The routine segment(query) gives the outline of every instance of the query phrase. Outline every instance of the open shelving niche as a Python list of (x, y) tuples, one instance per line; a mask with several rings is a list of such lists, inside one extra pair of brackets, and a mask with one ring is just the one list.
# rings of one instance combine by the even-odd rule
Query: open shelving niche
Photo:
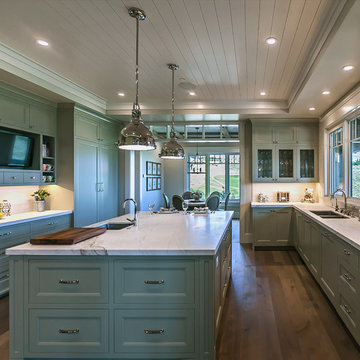
[(47, 185), (56, 184), (56, 142), (55, 137), (44, 135), (42, 135), (41, 163), (41, 180), (42, 184)]

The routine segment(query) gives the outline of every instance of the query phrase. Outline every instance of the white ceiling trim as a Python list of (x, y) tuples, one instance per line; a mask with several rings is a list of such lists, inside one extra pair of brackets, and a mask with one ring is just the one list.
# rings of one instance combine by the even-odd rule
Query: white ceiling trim
[(81, 87), (73, 82), (46, 68), (40, 64), (26, 57), (14, 50), (1, 43), (0, 44), (0, 68), (12, 74), (20, 77), (35, 84), (60, 95), (72, 101), (77, 102), (85, 106), (102, 113), (106, 113), (106, 100)]
[(337, 6), (333, 10), (332, 14), (326, 19), (321, 31), (308, 57), (308, 59), (304, 64), (297, 78), (294, 82), (294, 87), (291, 89), (289, 97), (289, 111), (291, 111), (297, 99), (301, 93), (327, 48), (352, 6), (356, 0), (339, 0)]

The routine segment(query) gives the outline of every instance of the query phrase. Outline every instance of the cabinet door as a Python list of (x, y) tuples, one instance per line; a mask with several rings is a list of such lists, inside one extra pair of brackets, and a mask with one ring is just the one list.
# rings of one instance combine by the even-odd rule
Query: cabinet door
[(308, 144), (310, 145), (318, 143), (318, 133), (317, 128), (316, 126), (308, 125), (301, 125), (303, 126), (298, 126), (296, 129), (296, 143), (301, 144)]
[(2, 126), (6, 125), (14, 127), (25, 129), (29, 129), (29, 105), (19, 100), (11, 98), (1, 94), (0, 99), (0, 125)]
[(74, 223), (75, 227), (85, 226), (97, 222), (98, 217), (97, 213), (98, 205), (98, 181), (97, 177), (98, 169), (98, 158), (99, 148), (97, 144), (81, 140), (75, 140), (75, 200)]
[(275, 162), (274, 160), (275, 146), (271, 145), (267, 145), (261, 146), (254, 146), (254, 156), (253, 177), (254, 181), (259, 182), (275, 182)]
[(291, 241), (291, 215), (292, 209), (290, 208), (285, 208), (283, 209), (276, 209), (274, 214), (275, 216), (276, 231), (275, 232), (275, 239), (274, 241), (277, 246), (284, 246), (288, 245)]
[(4, 174), (1, 170), (0, 172), (0, 184), (3, 184), (4, 182)]
[(311, 244), (311, 221), (306, 218), (304, 218), (303, 225), (303, 232), (301, 240), (301, 243), (302, 253), (306, 262), (310, 262)]
[(265, 126), (254, 126), (253, 135), (254, 143), (257, 144), (271, 144), (274, 142), (273, 131), (272, 127), (267, 125), (263, 125)]
[(321, 274), (320, 283), (323, 289), (333, 304), (335, 305), (338, 291), (338, 281), (337, 252), (338, 246), (335, 239), (327, 233), (322, 233), (321, 238)]
[(301, 182), (317, 182), (317, 153), (315, 147), (311, 146), (305, 146), (297, 146), (296, 151), (296, 156), (298, 165), (296, 169), (296, 181)]
[(83, 113), (76, 111), (75, 114), (75, 137), (95, 142), (98, 142), (100, 138), (99, 137), (99, 119)]
[(311, 223), (311, 241), (310, 262), (310, 269), (316, 279), (319, 280), (320, 275), (321, 263), (321, 232), (319, 227), (313, 223)]
[(119, 203), (118, 194), (118, 150), (112, 146), (101, 146), (100, 149), (99, 176), (99, 202), (98, 221), (102, 221), (108, 219), (118, 216), (118, 201)]
[(30, 108), (30, 128), (34, 131), (40, 132), (49, 135), (56, 135), (57, 116), (56, 109), (49, 107), (32, 105), (31, 103)]
[(294, 182), (295, 178), (294, 173), (295, 175), (295, 149), (291, 146), (278, 146), (276, 149), (276, 171), (275, 176), (278, 182)]
[(119, 136), (119, 130), (116, 124), (104, 121), (100, 121), (100, 129), (99, 127), (100, 133), (100, 140), (103, 146), (104, 145), (110, 145), (114, 147), (114, 143), (118, 140)]
[(262, 209), (263, 208), (254, 209), (253, 215), (254, 217), (254, 245), (267, 246), (272, 245), (275, 238), (276, 228), (274, 217), (275, 210), (270, 209), (266, 208)]
[(295, 211), (295, 217), (293, 233), (293, 239), (295, 247), (300, 251), (299, 246), (300, 239), (302, 235), (303, 227), (303, 218), (301, 214), (297, 211)]
[(295, 127), (287, 126), (278, 126), (280, 127), (275, 127), (273, 128), (274, 136), (275, 143), (280, 144), (294, 144), (296, 143), (295, 136)]

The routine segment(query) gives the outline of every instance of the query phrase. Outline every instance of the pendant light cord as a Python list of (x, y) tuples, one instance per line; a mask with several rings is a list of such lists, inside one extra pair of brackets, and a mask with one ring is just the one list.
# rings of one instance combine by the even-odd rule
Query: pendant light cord
[(136, 82), (136, 96), (134, 106), (134, 110), (135, 108), (139, 109), (138, 98), (138, 92), (139, 74), (138, 56), (139, 40), (139, 18), (140, 17), (136, 16), (136, 72), (135, 70), (136, 79), (135, 84)]
[(173, 132), (175, 136), (174, 121), (175, 112), (174, 108), (175, 98), (174, 79), (174, 68), (172, 68), (172, 101), (171, 99), (172, 105), (172, 134)]

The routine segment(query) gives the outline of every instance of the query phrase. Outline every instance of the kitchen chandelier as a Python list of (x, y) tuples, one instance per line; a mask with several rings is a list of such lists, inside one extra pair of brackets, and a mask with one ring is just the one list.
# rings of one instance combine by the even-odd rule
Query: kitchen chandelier
[(175, 114), (174, 105), (175, 100), (174, 79), (174, 72), (179, 69), (179, 66), (174, 64), (168, 64), (168, 68), (172, 71), (172, 97), (171, 101), (172, 107), (172, 123), (169, 141), (164, 144), (160, 153), (159, 157), (163, 159), (180, 159), (180, 160), (185, 158), (184, 150), (182, 146), (177, 142), (174, 125), (175, 120), (174, 119)]
[(116, 144), (119, 149), (130, 150), (154, 150), (156, 147), (154, 138), (150, 130), (145, 126), (141, 117), (141, 113), (140, 106), (138, 102), (138, 79), (139, 75), (138, 56), (139, 30), (139, 21), (145, 19), (146, 15), (143, 10), (136, 8), (130, 8), (128, 12), (131, 17), (136, 18), (136, 69), (135, 73), (136, 81), (136, 94), (135, 101), (133, 105), (131, 122), (123, 128), (120, 135), (120, 140)]

